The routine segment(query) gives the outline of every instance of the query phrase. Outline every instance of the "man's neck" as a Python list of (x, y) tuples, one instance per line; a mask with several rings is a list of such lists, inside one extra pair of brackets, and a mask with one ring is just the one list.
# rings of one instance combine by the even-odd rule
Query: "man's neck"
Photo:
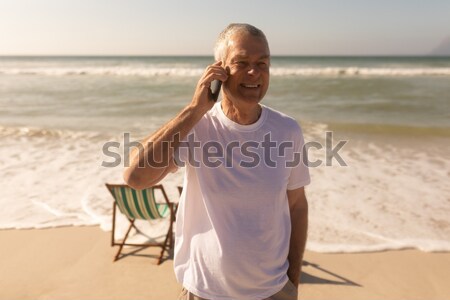
[(249, 125), (257, 122), (261, 114), (262, 108), (258, 103), (252, 104), (237, 105), (228, 99), (224, 98), (221, 103), (222, 105), (222, 109), (225, 115), (231, 120), (239, 124), (244, 125)]

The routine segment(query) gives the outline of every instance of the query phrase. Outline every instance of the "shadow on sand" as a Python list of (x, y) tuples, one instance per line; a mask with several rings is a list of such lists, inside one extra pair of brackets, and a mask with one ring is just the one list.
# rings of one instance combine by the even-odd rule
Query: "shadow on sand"
[[(300, 280), (301, 284), (330, 284), (339, 285), (356, 286), (361, 287), (361, 285), (330, 271), (323, 268), (316, 264), (307, 261), (303, 261), (302, 266), (302, 272)], [(335, 279), (328, 279), (308, 274), (307, 272), (308, 268), (314, 268), (319, 271), (331, 276)]]
[[(300, 280), (300, 284), (331, 284), (336, 285), (351, 286), (362, 287), (361, 285), (337, 274), (323, 268), (318, 265), (304, 260), (302, 264), (302, 272)], [(123, 253), (119, 259), (124, 258), (130, 256), (134, 256), (152, 258), (156, 258), (158, 254), (141, 254), (140, 252), (148, 248), (149, 247), (140, 247), (127, 253)], [(308, 274), (308, 268), (313, 268), (319, 271), (329, 278), (322, 278), (318, 276)], [(170, 249), (165, 257), (164, 256), (163, 262), (166, 260), (173, 260), (173, 249)], [(333, 279), (329, 279), (331, 275)]]

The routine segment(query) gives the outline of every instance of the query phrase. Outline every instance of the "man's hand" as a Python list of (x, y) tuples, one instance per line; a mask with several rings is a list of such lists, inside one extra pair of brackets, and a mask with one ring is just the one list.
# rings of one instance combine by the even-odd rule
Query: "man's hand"
[(215, 103), (212, 97), (212, 94), (210, 89), (212, 80), (219, 80), (223, 82), (228, 79), (228, 75), (225, 69), (221, 66), (222, 62), (218, 60), (218, 62), (208, 66), (202, 76), (198, 82), (191, 104), (194, 107), (205, 113), (211, 109)]

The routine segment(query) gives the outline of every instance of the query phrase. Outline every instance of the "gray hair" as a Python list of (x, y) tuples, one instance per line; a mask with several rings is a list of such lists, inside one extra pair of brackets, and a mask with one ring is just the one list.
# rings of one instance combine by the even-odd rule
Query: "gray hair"
[(244, 23), (231, 23), (220, 33), (214, 47), (214, 56), (216, 61), (225, 61), (227, 57), (230, 40), (233, 35), (237, 33), (246, 33), (256, 37), (263, 38), (268, 45), (267, 40), (265, 35), (262, 30), (259, 29), (252, 25)]

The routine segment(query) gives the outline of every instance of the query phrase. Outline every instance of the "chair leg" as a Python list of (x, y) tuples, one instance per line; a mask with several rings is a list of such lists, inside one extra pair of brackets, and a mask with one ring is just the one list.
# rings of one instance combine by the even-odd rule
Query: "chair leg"
[(130, 225), (123, 240), (121, 244), (119, 244), (120, 246), (118, 251), (114, 259), (114, 261), (117, 261), (119, 257), (123, 247), (126, 242), (126, 240), (131, 230), (134, 226), (134, 221), (136, 220), (128, 220), (130, 221)]
[(174, 247), (173, 229), (171, 225), (169, 236), (169, 249), (173, 249)]
[(158, 259), (157, 265), (160, 265), (162, 261), (163, 255), (164, 257), (164, 252), (167, 250), (168, 236), (166, 236), (165, 240), (162, 246), (161, 245), (161, 249), (162, 247), (160, 255)]
[[(169, 229), (167, 233), (164, 241), (161, 247), (162, 248), (158, 261), (158, 263), (156, 264), (160, 265), (162, 261), (163, 256), (165, 251), (167, 251), (172, 248), (168, 248), (168, 244), (171, 239), (172, 229), (172, 220), (169, 226)], [(171, 247), (170, 245), (169, 243), (169, 247)], [(170, 243), (172, 243), (171, 241)]]
[(166, 250), (164, 246), (162, 246), (162, 249), (160, 255), (158, 259), (157, 265), (160, 265), (162, 263), (162, 259), (165, 251)]
[(116, 205), (117, 205), (115, 201), (113, 203), (113, 210), (112, 229), (111, 244), (112, 248), (115, 244), (115, 229), (116, 213)]

